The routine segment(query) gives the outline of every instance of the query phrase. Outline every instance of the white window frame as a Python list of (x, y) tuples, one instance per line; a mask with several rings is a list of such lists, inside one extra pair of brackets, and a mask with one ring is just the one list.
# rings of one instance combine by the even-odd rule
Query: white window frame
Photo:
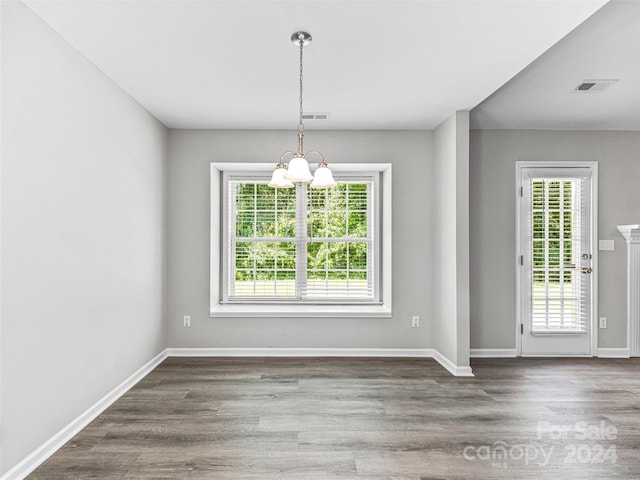
[[(229, 285), (224, 281), (233, 278), (231, 254), (229, 249), (233, 235), (226, 229), (222, 229), (222, 284), (221, 303), (284, 303), (331, 304), (380, 303), (379, 279), (380, 237), (380, 227), (376, 218), (380, 205), (380, 174), (376, 172), (363, 173), (359, 172), (337, 172), (334, 176), (338, 182), (353, 183), (368, 183), (373, 186), (369, 191), (371, 205), (367, 212), (368, 238), (357, 239), (351, 238), (339, 239), (344, 242), (365, 241), (368, 245), (369, 257), (368, 280), (372, 289), (372, 297), (327, 297), (303, 293), (307, 290), (306, 280), (307, 268), (300, 268), (300, 262), (306, 267), (306, 255), (308, 243), (302, 240), (315, 240), (307, 238), (307, 227), (303, 221), (296, 226), (296, 238), (292, 239), (298, 246), (296, 255), (300, 260), (296, 268), (299, 277), (296, 283), (299, 288), (298, 297), (230, 297), (229, 292)], [(267, 183), (270, 178), (269, 171), (264, 174), (257, 172), (248, 173), (224, 171), (222, 181), (222, 225), (230, 225), (230, 216), (233, 209), (229, 184), (234, 181)], [(296, 217), (303, 219), (308, 215), (305, 198), (296, 198)], [(304, 196), (311, 192), (308, 184), (296, 186), (297, 194)], [(277, 242), (285, 241), (283, 239), (273, 238), (266, 241)], [(327, 189), (322, 189), (314, 193), (324, 193)], [(331, 241), (335, 239), (324, 239)]]
[(363, 175), (377, 173), (379, 177), (379, 203), (377, 219), (379, 227), (379, 257), (374, 271), (379, 277), (376, 303), (270, 303), (253, 301), (249, 303), (225, 303), (223, 292), (223, 267), (225, 242), (224, 220), (226, 216), (224, 210), (225, 178), (229, 175), (271, 174), (274, 165), (268, 163), (211, 163), (210, 256), (210, 317), (358, 317), (391, 318), (391, 279), (392, 275), (391, 252), (392, 223), (391, 214), (391, 163), (361, 164), (332, 164), (331, 168), (335, 175), (356, 172)]

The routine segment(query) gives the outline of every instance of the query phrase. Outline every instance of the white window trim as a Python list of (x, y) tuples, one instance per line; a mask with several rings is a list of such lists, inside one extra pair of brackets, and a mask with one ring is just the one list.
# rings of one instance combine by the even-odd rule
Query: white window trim
[(381, 243), (380, 247), (381, 261), (379, 265), (380, 273), (380, 303), (375, 305), (365, 304), (239, 304), (221, 303), (222, 244), (223, 240), (222, 221), (222, 190), (223, 175), (224, 171), (243, 172), (261, 172), (270, 173), (274, 168), (272, 163), (211, 163), (210, 256), (210, 317), (346, 317), (391, 318), (392, 295), (391, 280), (392, 276), (391, 247), (392, 236), (391, 163), (361, 164), (331, 164), (331, 168), (334, 173), (346, 172), (379, 173), (381, 190)]
[[(374, 186), (371, 199), (374, 205), (372, 210), (368, 208), (368, 225), (373, 227), (367, 239), (373, 246), (370, 257), (374, 259), (372, 263), (371, 278), (375, 279), (372, 298), (348, 297), (342, 298), (315, 296), (305, 296), (301, 294), (295, 298), (255, 298), (235, 299), (229, 297), (227, 285), (224, 280), (229, 278), (229, 260), (227, 251), (230, 240), (230, 235), (228, 229), (222, 229), (222, 284), (221, 303), (240, 303), (269, 304), (279, 303), (286, 304), (335, 304), (339, 305), (356, 304), (380, 304), (380, 276), (379, 272), (381, 236), (378, 222), (369, 217), (371, 213), (380, 211), (381, 183), (380, 185), (380, 172), (336, 172), (334, 176), (339, 183), (343, 179), (351, 182), (355, 181), (372, 182)], [(239, 179), (250, 181), (254, 180), (268, 182), (271, 172), (253, 171), (249, 174), (236, 170), (222, 172), (222, 225), (229, 225), (230, 204), (225, 204), (225, 199), (229, 199), (229, 182)], [(297, 201), (296, 206), (296, 217), (304, 211), (304, 207)], [(302, 225), (302, 230), (306, 233), (306, 226)], [(297, 235), (301, 232), (296, 232), (296, 243), (298, 240)], [(306, 213), (302, 213), (302, 217), (306, 217)]]

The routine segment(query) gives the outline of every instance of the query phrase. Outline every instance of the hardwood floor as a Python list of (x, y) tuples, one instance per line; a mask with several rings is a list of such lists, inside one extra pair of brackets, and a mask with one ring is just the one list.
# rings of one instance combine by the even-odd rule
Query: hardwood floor
[(640, 359), (487, 359), (471, 361), (476, 377), (454, 378), (432, 359), (326, 358), (169, 358), (29, 476), (29, 480), (80, 479), (247, 479), (404, 480), (451, 479), (640, 479)]

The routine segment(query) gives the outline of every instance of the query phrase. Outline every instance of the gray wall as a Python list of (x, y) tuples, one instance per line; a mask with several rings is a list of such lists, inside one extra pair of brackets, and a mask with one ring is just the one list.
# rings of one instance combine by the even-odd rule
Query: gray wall
[(471, 130), (470, 175), (471, 348), (515, 348), (515, 265), (515, 162), (519, 160), (592, 160), (599, 161), (599, 239), (615, 239), (615, 252), (599, 252), (599, 316), (608, 316), (608, 328), (598, 330), (600, 348), (626, 348), (626, 244), (615, 226), (640, 222), (640, 132), (488, 130)]
[[(431, 261), (429, 180), (432, 157), (432, 132), (415, 132), (315, 131), (311, 129), (306, 132), (306, 147), (323, 152), (329, 164), (343, 162), (393, 162), (393, 319), (297, 318), (209, 318), (209, 209), (210, 187), (209, 174), (211, 162), (269, 162), (275, 164), (284, 150), (295, 148), (295, 131), (211, 131), (171, 130), (169, 134), (169, 255), (168, 346), (173, 347), (309, 347), (416, 348), (430, 347), (430, 294), (432, 286)], [(418, 329), (411, 328), (411, 315), (420, 315), (422, 327)], [(181, 321), (184, 315), (192, 315), (192, 328), (184, 328)]]
[(433, 317), (432, 327), (434, 347), (454, 364), (460, 366), (469, 366), (469, 200), (468, 193), (469, 171), (469, 112), (456, 112), (437, 128), (434, 135), (434, 168), (432, 180), (433, 228), (433, 269), (432, 276), (436, 280), (433, 285)]
[(2, 1), (2, 69), (1, 184), (1, 273), (0, 424), (2, 435), (0, 443), (1, 473), (6, 471), (164, 349), (166, 334), (163, 323), (166, 129), (20, 2)]

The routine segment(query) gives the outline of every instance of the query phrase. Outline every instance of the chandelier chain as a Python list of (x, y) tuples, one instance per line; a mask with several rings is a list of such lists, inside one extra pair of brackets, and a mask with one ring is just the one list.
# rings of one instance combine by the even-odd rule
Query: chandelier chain
[(304, 131), (303, 114), (303, 52), (304, 44), (302, 34), (300, 36), (300, 56), (299, 79), (299, 93), (300, 91), (299, 100), (299, 124), (298, 128), (300, 133)]

